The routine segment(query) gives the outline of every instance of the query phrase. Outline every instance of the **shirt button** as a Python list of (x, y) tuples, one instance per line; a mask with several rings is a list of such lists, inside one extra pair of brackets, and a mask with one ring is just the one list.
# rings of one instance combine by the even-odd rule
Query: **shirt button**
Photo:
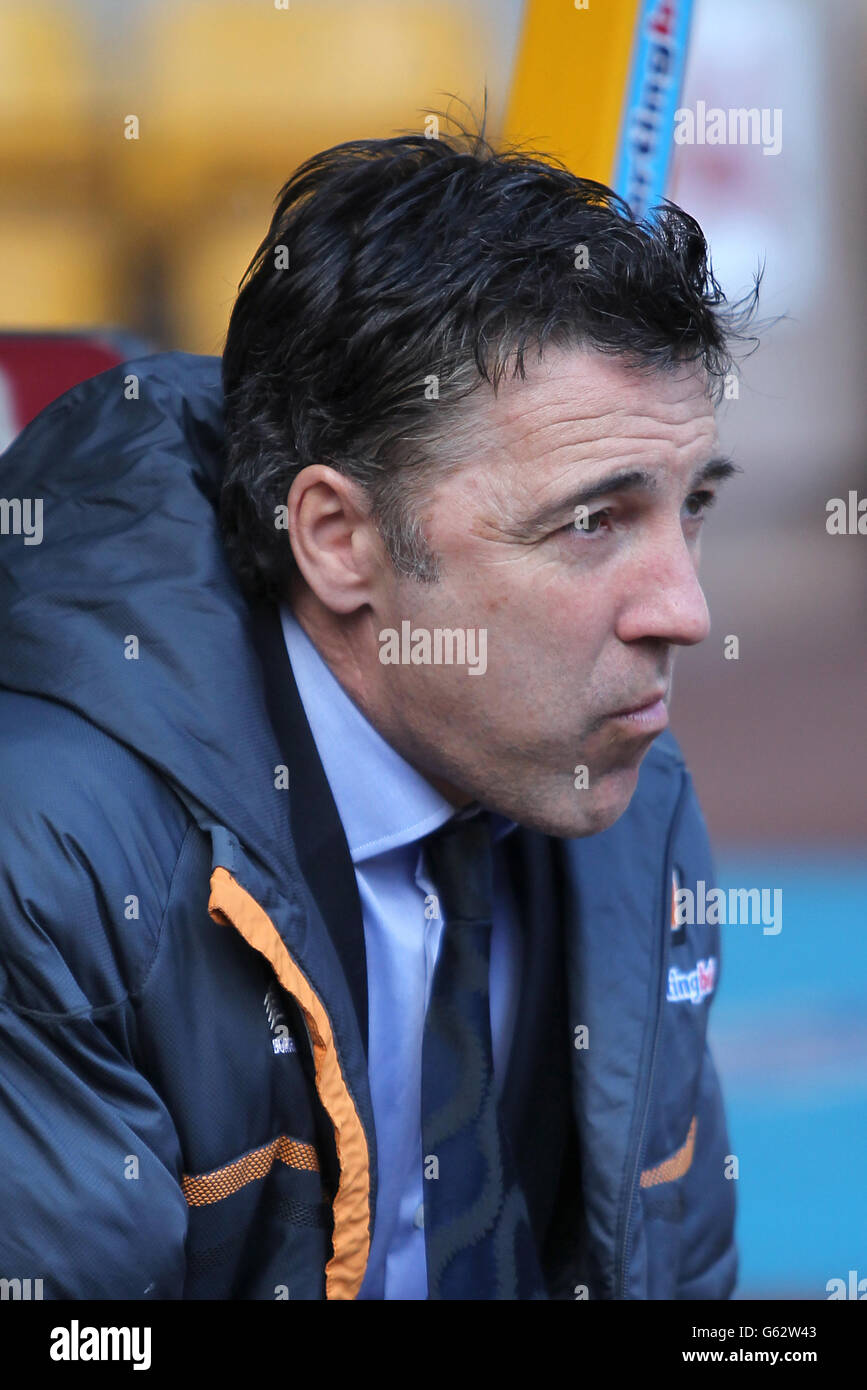
[(424, 1204), (420, 1203), (416, 1210), (413, 1219), (413, 1223), (416, 1228), (423, 1228), (424, 1224)]

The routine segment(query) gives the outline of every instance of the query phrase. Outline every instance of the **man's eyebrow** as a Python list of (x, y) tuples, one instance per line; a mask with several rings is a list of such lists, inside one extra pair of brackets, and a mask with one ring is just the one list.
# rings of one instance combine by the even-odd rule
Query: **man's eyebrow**
[[(589, 505), (600, 498), (626, 491), (655, 492), (659, 486), (656, 473), (646, 469), (624, 469), (609, 474), (559, 500), (547, 504), (514, 528), (515, 533), (524, 536), (536, 535), (562, 517), (573, 513), (576, 507)], [(690, 493), (706, 482), (720, 482), (742, 470), (727, 456), (715, 456), (696, 470), (689, 483)]]
[(720, 455), (712, 458), (695, 472), (689, 484), (689, 490), (693, 491), (703, 483), (712, 481), (721, 482), (737, 473), (742, 472), (742, 468), (733, 462), (731, 458)]

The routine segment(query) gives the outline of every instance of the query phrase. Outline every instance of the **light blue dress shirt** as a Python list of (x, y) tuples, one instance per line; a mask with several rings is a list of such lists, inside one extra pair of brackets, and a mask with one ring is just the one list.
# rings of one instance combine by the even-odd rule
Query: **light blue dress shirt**
[[(435, 912), (435, 887), (425, 874), (420, 841), (455, 815), (457, 809), (383, 739), (348, 696), (286, 605), (280, 606), (283, 634), (299, 693), (346, 837), (358, 884), (366, 949), (369, 1017), (368, 1068), (378, 1153), (378, 1188), (374, 1234), (359, 1299), (426, 1299), (427, 1277), (423, 1224), (423, 1163), (421, 1129), (421, 1075), (423, 1028), (444, 923)], [(522, 957), (521, 934), (500, 842), (515, 823), (492, 813), (494, 852), (494, 898), (492, 926), (490, 992), (495, 1082), (501, 1092), (514, 1030)]]

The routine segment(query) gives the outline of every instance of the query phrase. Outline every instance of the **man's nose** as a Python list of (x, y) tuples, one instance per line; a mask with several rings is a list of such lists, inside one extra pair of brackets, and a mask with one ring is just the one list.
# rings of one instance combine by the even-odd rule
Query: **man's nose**
[(705, 597), (696, 572), (695, 556), (680, 531), (679, 535), (655, 546), (651, 552), (645, 551), (627, 577), (628, 591), (624, 596), (617, 624), (617, 636), (625, 642), (655, 639), (678, 645), (693, 645), (705, 640), (710, 630), (710, 617)]

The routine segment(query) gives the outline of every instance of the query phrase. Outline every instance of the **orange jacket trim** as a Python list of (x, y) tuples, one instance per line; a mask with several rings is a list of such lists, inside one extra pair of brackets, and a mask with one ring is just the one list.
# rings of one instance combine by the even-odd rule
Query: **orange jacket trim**
[(370, 1184), (369, 1153), (366, 1136), (339, 1062), (331, 1024), (323, 1004), (291, 956), (276, 927), (261, 905), (221, 866), (212, 871), (208, 911), (214, 922), (232, 925), (272, 966), (282, 986), (294, 997), (303, 1014), (312, 1045), (317, 1091), (334, 1127), (340, 1177), (333, 1203), (333, 1254), (326, 1267), (326, 1299), (354, 1300), (361, 1286), (370, 1249)]
[(183, 1174), (181, 1183), (188, 1205), (193, 1206), (209, 1205), (225, 1199), (250, 1183), (265, 1178), (278, 1160), (290, 1167), (308, 1171), (319, 1171), (318, 1157), (312, 1145), (283, 1135), (220, 1168), (201, 1175)]
[(676, 1153), (658, 1165), (641, 1172), (640, 1187), (645, 1188), (679, 1179), (688, 1171), (692, 1163), (697, 1129), (697, 1117), (692, 1118), (686, 1141)]

